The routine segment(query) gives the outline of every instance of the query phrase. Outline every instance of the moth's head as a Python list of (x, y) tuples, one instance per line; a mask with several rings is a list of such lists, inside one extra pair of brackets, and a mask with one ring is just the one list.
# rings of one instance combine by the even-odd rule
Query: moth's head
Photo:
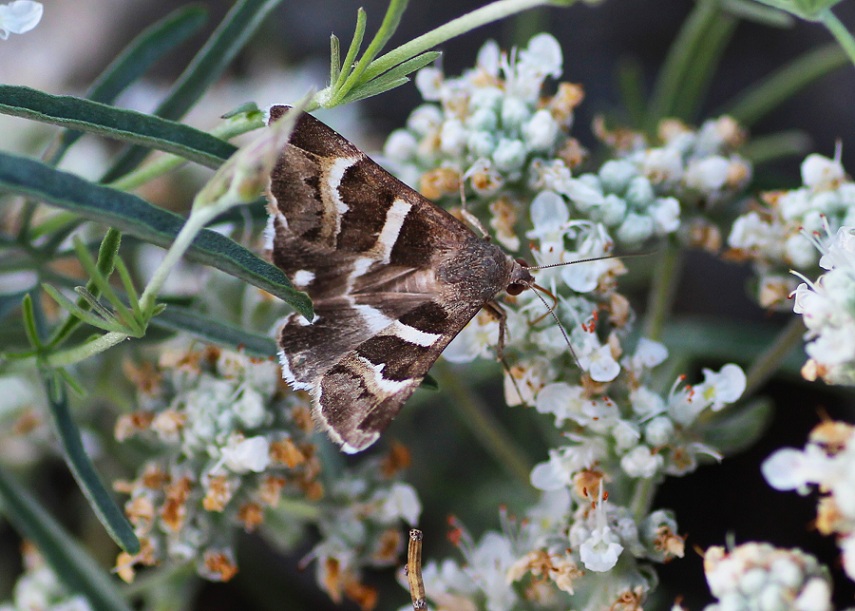
[(506, 291), (509, 295), (515, 296), (534, 286), (534, 278), (529, 270), (529, 265), (523, 258), (517, 258), (511, 272), (510, 279)]

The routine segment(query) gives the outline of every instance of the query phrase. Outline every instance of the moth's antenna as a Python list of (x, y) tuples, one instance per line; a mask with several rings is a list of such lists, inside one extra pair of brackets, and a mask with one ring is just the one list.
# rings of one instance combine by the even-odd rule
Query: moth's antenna
[(530, 288), (547, 309), (547, 314), (552, 316), (560, 331), (577, 366), (582, 369), (581, 365), (570, 341), (569, 336), (565, 328), (556, 314), (553, 308), (550, 307), (539, 291), (542, 291), (547, 293), (557, 300), (554, 294), (537, 284), (532, 284)]
[(617, 258), (631, 258), (650, 255), (657, 251), (651, 251), (649, 252), (631, 253), (618, 255), (618, 254), (607, 255), (564, 262), (550, 264), (539, 266), (527, 266), (527, 269), (532, 270), (540, 270), (563, 266), (580, 263), (593, 262)]

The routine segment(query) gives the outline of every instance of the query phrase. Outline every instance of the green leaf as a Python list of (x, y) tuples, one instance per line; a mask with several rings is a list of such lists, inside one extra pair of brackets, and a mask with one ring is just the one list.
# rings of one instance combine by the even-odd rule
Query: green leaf
[(702, 434), (704, 441), (722, 452), (726, 457), (746, 449), (753, 445), (761, 436), (771, 423), (774, 412), (772, 401), (767, 398), (760, 398), (752, 401), (745, 405), (738, 405), (727, 408), (712, 418)]
[(128, 332), (125, 326), (119, 323), (114, 316), (95, 300), (86, 299), (83, 295), (88, 295), (88, 293), (82, 293), (81, 298), (88, 307), (87, 309), (82, 308), (65, 296), (54, 287), (48, 284), (43, 284), (41, 288), (61, 307), (72, 315), (78, 320), (86, 323), (92, 326), (106, 331), (119, 332)]
[(100, 478), (84, 449), (79, 429), (71, 416), (64, 386), (55, 381), (47, 381), (47, 385), (54, 386), (48, 393), (50, 409), (66, 462), (79, 486), (93, 510), (112, 539), (124, 550), (131, 554), (137, 554), (140, 549), (140, 544), (130, 524), (119, 507), (112, 498)]
[(125, 602), (105, 570), (100, 567), (83, 547), (73, 539), (30, 493), (26, 488), (21, 485), (4, 469), (0, 468), (0, 508), (22, 537), (32, 541), (56, 574), (70, 590), (86, 597), (94, 609), (101, 611), (130, 611), (131, 607)]
[(430, 51), (419, 55), (398, 65), (394, 68), (372, 80), (371, 83), (376, 83), (382, 79), (390, 81), (393, 81), (406, 76), (422, 68), (435, 61), (441, 54), (439, 51)]
[(266, 358), (275, 357), (278, 351), (278, 347), (275, 341), (270, 337), (253, 333), (236, 326), (209, 318), (190, 309), (172, 305), (168, 305), (161, 315), (151, 321), (152, 325), (168, 330), (188, 333), (208, 343), (226, 347), (235, 350), (242, 350), (247, 354), (254, 357)]
[[(117, 98), (119, 94), (146, 72), (159, 60), (198, 31), (206, 22), (206, 10), (197, 6), (187, 6), (176, 10), (166, 17), (146, 29), (135, 38), (106, 69), (88, 90), (84, 97), (93, 101), (110, 104)], [(58, 142), (58, 148), (51, 154), (51, 163), (55, 164), (69, 147), (81, 136), (82, 132), (69, 130), (62, 133)]]
[[(158, 246), (169, 247), (185, 221), (182, 217), (152, 205), (135, 195), (88, 182), (75, 175), (57, 170), (37, 161), (0, 152), (0, 188), (72, 211), (90, 220), (105, 224)], [(309, 320), (313, 318), (311, 303), (306, 295), (294, 289), (283, 272), (223, 235), (204, 229), (196, 238), (185, 256), (189, 260), (214, 267), (250, 283), (284, 300)]]
[(831, 43), (805, 53), (782, 67), (766, 78), (743, 92), (735, 99), (729, 102), (720, 110), (721, 114), (729, 114), (746, 126), (751, 126), (812, 82), (832, 71), (848, 64), (847, 55), (835, 44)]
[(367, 14), (363, 8), (359, 7), (357, 13), (357, 20), (353, 37), (344, 61), (335, 82), (331, 83), (333, 93), (338, 90), (351, 73), (354, 67), (354, 62), (363, 42), (367, 21)]
[[(224, 70), (281, 0), (238, 0), (172, 87), (171, 91), (154, 112), (156, 116), (168, 119), (179, 119), (193, 106), (207, 89), (220, 78)], [(110, 182), (131, 171), (140, 163), (147, 153), (145, 149), (134, 147), (126, 152), (102, 178), (102, 182)]]
[(0, 85), (0, 112), (7, 114), (72, 128), (169, 152), (212, 168), (218, 167), (237, 150), (232, 144), (184, 124), (71, 96), (57, 96), (23, 86)]
[(708, 89), (713, 84), (713, 76), (719, 65), (722, 56), (739, 22), (732, 16), (724, 14), (712, 22), (702, 38), (696, 54), (691, 64), (691, 68), (685, 75), (681, 84), (679, 94), (673, 102), (671, 115), (681, 119), (694, 122), (697, 110), (700, 106)]
[(379, 77), (379, 78), (365, 85), (357, 87), (341, 100), (340, 104), (347, 104), (378, 95), (387, 91), (403, 85), (409, 82), (409, 78), (403, 77), (389, 81)]
[(36, 315), (32, 296), (29, 291), (22, 299), (22, 314), (25, 333), (31, 345), (37, 349), (42, 347), (41, 342), (37, 328)]
[(341, 72), (340, 41), (333, 33), (330, 38), (330, 78), (329, 82), (330, 86), (336, 83)]

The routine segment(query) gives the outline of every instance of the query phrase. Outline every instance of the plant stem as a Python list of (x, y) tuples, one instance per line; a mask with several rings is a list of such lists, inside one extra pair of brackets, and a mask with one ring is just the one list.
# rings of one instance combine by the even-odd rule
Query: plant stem
[(671, 309), (682, 267), (683, 257), (683, 252), (678, 246), (668, 245), (659, 258), (648, 298), (648, 306), (644, 331), (645, 336), (656, 341), (661, 335), (665, 320)]
[(554, 2), (547, 0), (499, 0), (455, 19), (400, 46), (374, 61), (364, 74), (363, 79), (368, 80), (383, 73), (400, 64), (451, 39), (484, 25), (523, 11), (542, 6), (554, 6)]
[(169, 274), (183, 256), (195, 238), (208, 222), (212, 220), (220, 210), (214, 205), (193, 210), (151, 278), (140, 298), (140, 310), (146, 317), (150, 316), (155, 304), (155, 301)]
[(753, 363), (746, 374), (746, 388), (742, 397), (749, 397), (776, 372), (782, 362), (796, 346), (800, 345), (805, 330), (803, 322), (799, 316), (795, 316), (780, 333), (773, 344), (768, 347)]
[(851, 62), (855, 65), (855, 40), (852, 35), (834, 14), (829, 10), (825, 10), (821, 15), (821, 21), (832, 34), (849, 57)]
[(89, 358), (95, 355), (105, 351), (131, 337), (127, 333), (117, 332), (110, 332), (101, 336), (96, 339), (66, 350), (57, 352), (44, 357), (44, 363), (53, 368), (71, 365)]
[(487, 407), (472, 390), (469, 386), (461, 382), (460, 376), (445, 363), (441, 362), (435, 365), (432, 372), (436, 374), (442, 388), (449, 393), (468, 428), (473, 435), (487, 452), (512, 475), (529, 487), (530, 477), (531, 466), (523, 451), (490, 412)]

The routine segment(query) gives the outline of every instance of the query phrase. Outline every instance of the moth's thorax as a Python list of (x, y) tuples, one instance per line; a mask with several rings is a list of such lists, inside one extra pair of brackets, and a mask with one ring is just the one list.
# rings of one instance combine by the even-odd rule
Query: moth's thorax
[(453, 292), (457, 294), (457, 299), (473, 303), (477, 302), (484, 303), (493, 299), (496, 294), (507, 287), (517, 263), (495, 244), (474, 237), (462, 247), (445, 257), (436, 270), (437, 279), (441, 282), (451, 285)]

